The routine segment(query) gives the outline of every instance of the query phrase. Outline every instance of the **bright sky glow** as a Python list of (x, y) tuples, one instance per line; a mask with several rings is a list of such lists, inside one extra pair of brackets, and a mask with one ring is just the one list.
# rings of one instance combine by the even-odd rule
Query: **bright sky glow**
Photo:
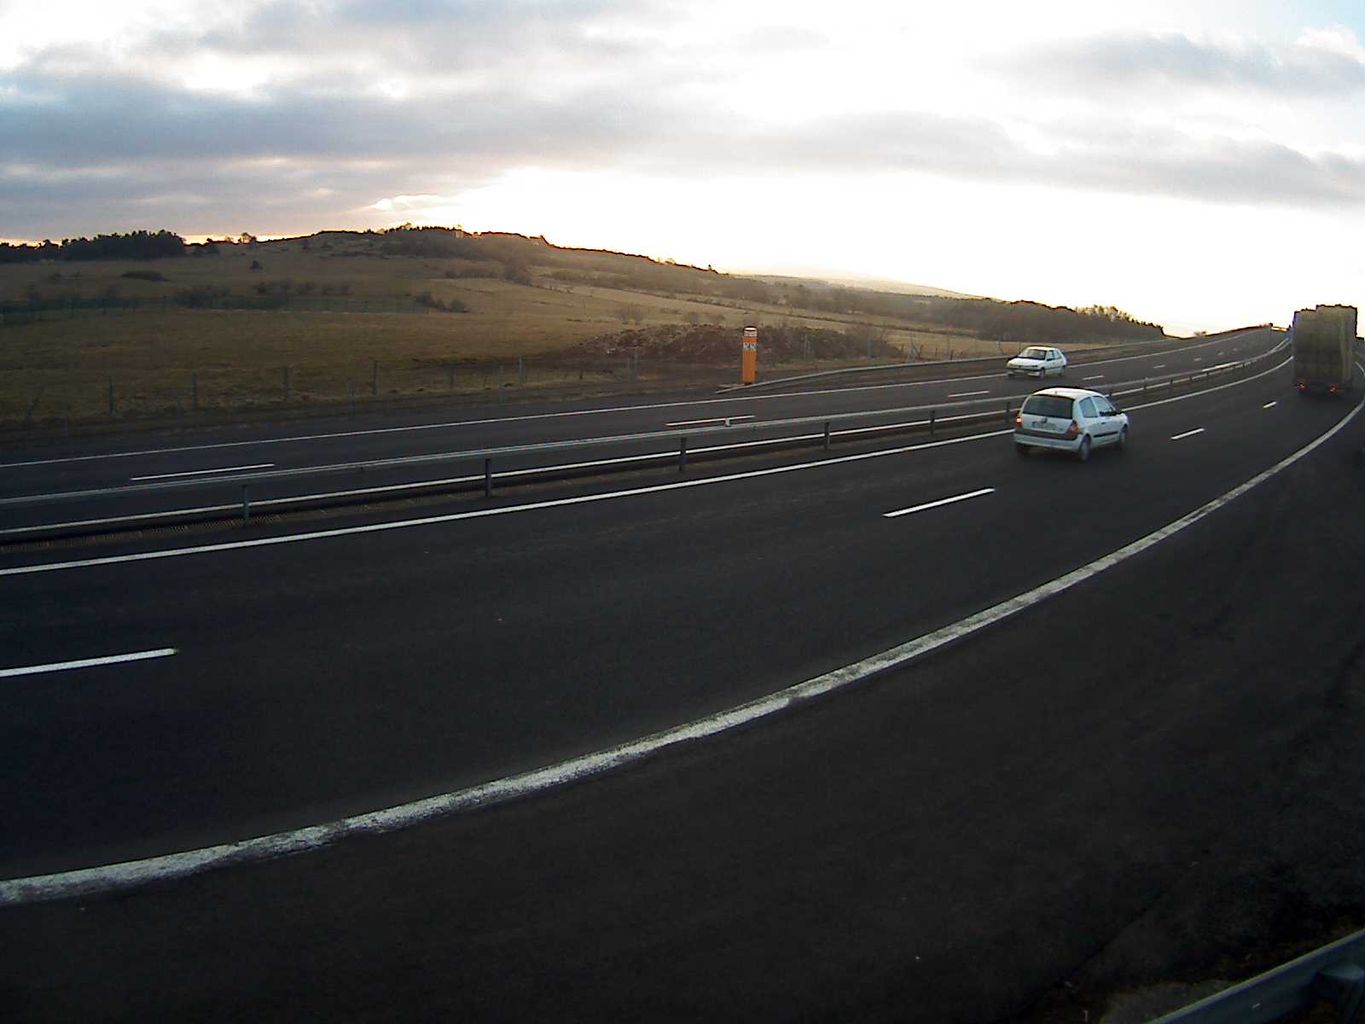
[(162, 226), (192, 236), (252, 233), (261, 237), (411, 222), (543, 234), (554, 243), (624, 250), (729, 270), (895, 279), (990, 295), (1078, 305), (1106, 303), (1184, 330), (1287, 320), (1296, 307), (1321, 302), (1364, 304), (1365, 150), (1365, 9), (1344, 0), (1191, 0), (1115, 6), (1086, 0), (902, 5), (846, 0), (837, 8), (790, 0), (523, 0), (491, 5), (448, 0), (396, 5), (374, 0), (272, 0), (91, 3), (8, 0), (0, 14), (0, 236), (33, 239)]

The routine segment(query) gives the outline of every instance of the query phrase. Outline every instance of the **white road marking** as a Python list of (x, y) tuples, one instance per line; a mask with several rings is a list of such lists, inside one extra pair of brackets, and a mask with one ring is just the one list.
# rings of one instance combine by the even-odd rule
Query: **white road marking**
[(974, 397), (988, 395), (992, 392), (988, 390), (980, 390), (982, 391), (977, 391), (961, 393), (951, 393), (946, 396), (949, 398), (959, 398)]
[(1269, 409), (1277, 405), (1277, 401), (1272, 401), (1267, 403), (1262, 406), (1263, 409)]
[(4, 568), (0, 570), (1, 577), (111, 565), (270, 546), (374, 533), (614, 500), (642, 495), (709, 486), (873, 459), (1011, 434), (1012, 428), (985, 433), (807, 462), (724, 475), (516, 505), (487, 508), (400, 521), (371, 524), (305, 533), (79, 560)]
[(1158, 369), (1165, 368), (1166, 364), (1154, 364), (1151, 369)]
[(883, 518), (895, 518), (979, 497), (994, 492), (995, 488), (984, 488), (975, 491), (951, 497), (925, 503), (900, 510), (884, 513)]
[(665, 423), (665, 427), (674, 428), (691, 426), (714, 425), (723, 424), (728, 426), (736, 422), (755, 420), (755, 416), (751, 414), (738, 416), (722, 416), (693, 420), (671, 422)]
[(35, 675), (169, 657), (179, 652), (174, 648), (160, 649), (40, 665), (4, 669), (0, 669), (0, 678)]
[(668, 748), (718, 735), (864, 681), (961, 640), (1106, 572), (1209, 516), (1326, 443), (1360, 414), (1363, 401), (1326, 433), (1244, 483), (1153, 532), (1086, 565), (957, 622), (864, 659), (733, 708), (623, 744), (461, 790), (313, 826), (209, 847), (138, 860), (42, 875), (0, 880), (0, 906), (37, 903), (89, 894), (130, 889), (140, 885), (195, 875), (215, 868), (256, 863), (320, 849), (347, 837), (387, 833), (471, 810), (512, 801), (633, 764)]
[(1200, 434), (1204, 432), (1206, 428), (1197, 428), (1175, 435), (1171, 436), (1171, 440), (1176, 441)]
[(1097, 375), (1088, 376), (1083, 378), (1083, 381), (1091, 381), (1096, 380), (1103, 379), (1104, 375), (1102, 373)]
[(276, 464), (257, 464), (182, 472), (131, 477), (129, 482), (135, 482), (218, 474), (269, 468), (273, 468)]
[[(320, 498), (353, 497), (412, 489), (412, 487), (439, 486), (449, 483), (462, 483), (483, 479), (481, 474), (469, 477), (455, 477), (437, 481), (425, 481), (411, 485), (404, 483), (382, 487), (367, 487), (357, 490), (345, 490), (285, 498), (273, 498), (253, 503), (253, 508), (280, 507), (296, 502), (322, 500)], [(155, 512), (142, 515), (113, 517), (109, 519), (92, 519), (71, 523), (49, 524), (27, 527), (14, 527), (0, 531), (0, 537), (9, 537), (52, 528), (94, 526), (111, 523), (137, 522), (143, 519), (162, 519), (169, 515), (193, 515), (200, 512), (218, 512), (239, 508), (234, 505), (213, 505), (205, 508), (181, 509), (171, 512)], [(1164, 399), (1158, 399), (1127, 407), (1134, 412), (1158, 406), (1167, 406), (1174, 401), (1186, 401), (1259, 380), (1290, 364), (1288, 358), (1278, 365), (1246, 378)], [(621, 456), (554, 467), (563, 470), (601, 466), (613, 466), (617, 464), (676, 456), (675, 451), (638, 455)], [(753, 448), (772, 443), (768, 441), (738, 441), (733, 444), (717, 445), (696, 449), (697, 453), (731, 451), (743, 448)], [(924, 445), (926, 449), (956, 441), (973, 441), (1000, 436), (1011, 431), (992, 431), (988, 433)], [(837, 436), (845, 437), (887, 429), (883, 426), (860, 427), (839, 431)], [(541, 471), (531, 467), (530, 470), (506, 470), (498, 472), (497, 479), (508, 479)], [(798, 437), (783, 439), (787, 441), (802, 440), (818, 440), (823, 434), (804, 434)], [(76, 568), (78, 564), (60, 564), (55, 568)], [(1138, 390), (1134, 389), (1117, 395), (1137, 395)], [(0, 569), (0, 576), (11, 575), (10, 569)], [(916, 426), (916, 423), (899, 423), (891, 426)], [(814, 467), (824, 463), (808, 463), (807, 467)], [(893, 453), (913, 450), (897, 448)], [(950, 422), (951, 417), (938, 422)], [(243, 542), (250, 547), (254, 542)], [(30, 571), (41, 571), (35, 568)]]
[[(868, 391), (919, 387), (956, 381), (995, 379), (996, 373), (969, 377), (940, 380), (891, 383), (774, 394), (729, 395), (717, 398), (597, 408), (457, 421), (257, 439), (64, 457), (7, 463), (0, 463), (0, 469), (19, 468), (133, 457), (269, 445), (448, 429), (471, 426), (577, 417), (614, 413), (712, 405), (730, 402), (754, 402)], [(1136, 361), (1147, 356), (1128, 356), (1098, 361), (1095, 365)]]

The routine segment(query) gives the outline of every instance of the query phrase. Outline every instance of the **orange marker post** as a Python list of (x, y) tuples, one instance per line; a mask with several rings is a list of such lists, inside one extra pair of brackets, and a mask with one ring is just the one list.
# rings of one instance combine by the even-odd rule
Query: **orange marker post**
[(758, 350), (758, 327), (750, 326), (744, 328), (742, 344), (741, 385), (753, 385), (756, 381), (756, 374)]

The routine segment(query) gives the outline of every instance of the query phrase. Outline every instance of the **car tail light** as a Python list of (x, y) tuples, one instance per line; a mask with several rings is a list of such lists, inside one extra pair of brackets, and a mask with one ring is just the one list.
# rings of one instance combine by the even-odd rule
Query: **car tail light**
[(1302, 380), (1298, 380), (1295, 385), (1297, 390), (1302, 391), (1306, 391), (1306, 382)]
[(1073, 419), (1067, 429), (1065, 436), (1069, 438), (1075, 438), (1080, 432), (1081, 428), (1078, 422)]
[(1021, 414), (1016, 414), (1014, 421), (1016, 427), (1022, 427), (1023, 423)]
[(1338, 394), (1340, 389), (1337, 385), (1333, 384), (1334, 385), (1329, 385), (1328, 392), (1333, 395)]

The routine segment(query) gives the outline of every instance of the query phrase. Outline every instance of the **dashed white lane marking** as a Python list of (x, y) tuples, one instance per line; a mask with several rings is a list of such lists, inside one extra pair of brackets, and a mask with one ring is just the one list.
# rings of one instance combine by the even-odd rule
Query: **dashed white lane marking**
[(665, 423), (665, 427), (676, 428), (691, 426), (716, 425), (723, 424), (727, 426), (737, 422), (755, 420), (754, 414), (734, 416), (721, 416), (692, 420)]
[(1105, 378), (1103, 374), (1098, 374), (1096, 375), (1088, 376), (1083, 378), (1083, 381), (1091, 381)]
[(155, 659), (173, 656), (178, 652), (174, 647), (153, 650), (40, 665), (0, 669), (0, 678), (4, 678), (43, 674)]
[(215, 868), (259, 862), (320, 849), (350, 836), (386, 833), (466, 811), (518, 799), (620, 768), (684, 743), (715, 736), (907, 664), (935, 650), (958, 641), (1097, 576), (1199, 522), (1326, 443), (1356, 418), (1365, 406), (1364, 399), (1332, 429), (1253, 478), (1161, 528), (1082, 567), (950, 625), (844, 667), (727, 710), (611, 748), (450, 793), (318, 825), (216, 846), (122, 863), (0, 881), (0, 906), (34, 903), (100, 892), (128, 889), (148, 883), (193, 875)]
[(1154, 364), (1152, 369), (1160, 369), (1165, 368), (1166, 364)]
[(0, 577), (103, 566), (352, 536), (579, 505), (692, 488), (710, 486), (868, 460), (1012, 434), (1012, 428), (995, 431), (856, 454), (724, 475), (515, 505), (486, 508), (407, 520), (371, 524), (305, 533), (171, 549), (165, 549), (71, 561), (0, 568)]
[[(661, 409), (722, 404), (728, 402), (756, 402), (880, 390), (908, 389), (958, 381), (985, 379), (978, 375), (948, 380), (902, 382), (773, 394), (728, 395), (720, 398), (691, 400), (573, 410), (561, 410), (554, 412), (402, 426), (331, 432), (239, 441), (209, 443), (154, 449), (135, 450), (4, 463), (0, 463), (0, 469), (31, 467), (196, 451), (204, 451), (267, 445), (407, 433), (504, 423), (514, 423)], [(1102, 363), (1121, 363), (1146, 358), (1142, 356), (1127, 356), (1098, 361)]]
[(135, 482), (188, 477), (272, 468), (276, 465), (271, 463), (269, 464), (257, 464), (171, 473), (130, 477), (130, 481)]
[(904, 509), (883, 513), (883, 518), (895, 518), (920, 512), (935, 508), (952, 504), (989, 494), (994, 492), (995, 488), (983, 488), (972, 492), (924, 503)]
[(1276, 406), (1278, 404), (1277, 401), (1272, 401), (1264, 404), (1262, 407), (1264, 409), (1269, 409)]
[(962, 398), (983, 396), (992, 393), (988, 390), (977, 391), (958, 393), (951, 393), (947, 395), (947, 398)]
[(1176, 441), (1191, 437), (1204, 432), (1206, 428), (1197, 428), (1175, 435), (1171, 436), (1171, 440)]

